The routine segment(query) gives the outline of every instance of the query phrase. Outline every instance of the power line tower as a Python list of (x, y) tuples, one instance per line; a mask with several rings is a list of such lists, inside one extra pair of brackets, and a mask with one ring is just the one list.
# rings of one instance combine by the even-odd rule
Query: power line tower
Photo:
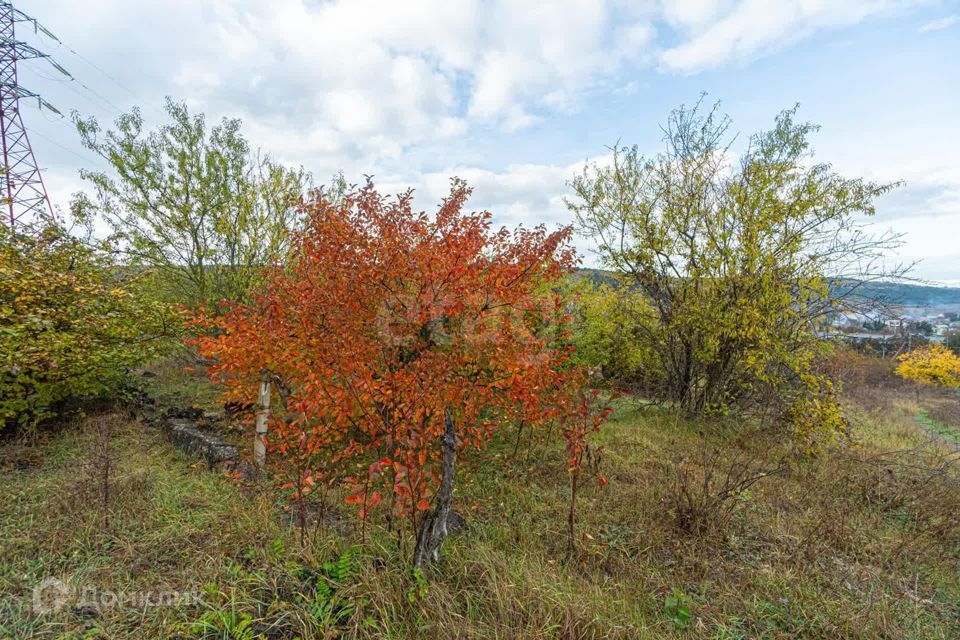
[(17, 60), (49, 57), (26, 43), (16, 40), (15, 27), (16, 22), (31, 22), (36, 26), (36, 20), (14, 8), (11, 2), (0, 2), (0, 135), (2, 139), (2, 191), (0, 199), (8, 213), (3, 219), (12, 227), (22, 220), (28, 220), (38, 214), (48, 213), (53, 216), (53, 210), (22, 119), (19, 106), (20, 98), (37, 99), (39, 104), (55, 110), (37, 94), (27, 90), (19, 85), (17, 77)]

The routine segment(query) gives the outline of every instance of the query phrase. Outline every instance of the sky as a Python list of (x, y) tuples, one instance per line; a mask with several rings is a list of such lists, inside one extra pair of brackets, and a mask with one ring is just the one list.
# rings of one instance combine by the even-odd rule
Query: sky
[[(568, 180), (591, 158), (602, 158), (618, 140), (652, 154), (662, 149), (661, 125), (674, 107), (695, 102), (702, 92), (722, 106), (743, 136), (770, 127), (778, 111), (800, 104), (799, 117), (822, 125), (813, 140), (817, 160), (831, 162), (839, 173), (881, 181), (904, 181), (904, 185), (878, 201), (873, 227), (906, 234), (896, 259), (921, 261), (912, 274), (927, 280), (960, 285), (960, 0), (501, 0), (87, 0), (37, 0), (14, 4), (54, 32), (60, 43), (19, 23), (18, 37), (47, 52), (76, 78), (71, 82), (40, 59), (20, 63), (20, 82), (64, 112), (96, 117), (104, 125), (137, 104), (151, 127), (162, 122), (164, 96), (183, 101), (214, 123), (224, 116), (241, 118), (249, 141), (278, 160), (306, 166), (319, 184), (341, 169), (351, 183), (370, 175), (388, 193), (415, 188), (419, 207), (431, 211), (445, 194), (452, 176), (464, 177), (475, 190), (469, 208), (490, 210), (501, 225), (570, 224)], [(65, 209), (72, 193), (85, 188), (78, 169), (104, 167), (79, 141), (70, 121), (23, 101), (22, 113), (52, 201)], [(585, 241), (580, 241), (587, 265), (597, 262)]]

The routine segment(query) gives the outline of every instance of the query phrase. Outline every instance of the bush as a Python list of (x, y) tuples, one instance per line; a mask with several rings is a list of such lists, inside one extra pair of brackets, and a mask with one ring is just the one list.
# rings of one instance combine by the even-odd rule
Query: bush
[(14, 425), (30, 429), (42, 420), (55, 415), (72, 401), (109, 396), (124, 384), (126, 369), (150, 360), (166, 347), (177, 317), (171, 307), (151, 301), (136, 291), (137, 276), (114, 267), (107, 252), (69, 235), (63, 227), (48, 223), (34, 230), (15, 232), (5, 227), (0, 230), (0, 387), (0, 428)]
[(700, 445), (696, 451), (679, 450), (665, 467), (665, 498), (677, 527), (681, 532), (696, 536), (725, 535), (731, 520), (742, 506), (751, 488), (766, 478), (784, 474), (787, 470), (786, 458), (773, 455), (778, 448), (776, 438), (770, 439), (768, 434), (755, 432), (732, 441), (717, 439), (707, 432), (700, 432)]
[(930, 345), (916, 349), (897, 358), (900, 363), (897, 368), (897, 373), (906, 380), (911, 380), (924, 384), (936, 385), (953, 388), (960, 387), (960, 358), (945, 346), (937, 343), (931, 343)]
[(569, 288), (577, 303), (571, 338), (575, 348), (574, 359), (580, 364), (600, 370), (604, 378), (621, 384), (642, 385), (645, 368), (650, 364), (653, 356), (648, 347), (647, 333), (650, 329), (647, 325), (651, 319), (649, 306), (638, 291), (624, 282), (619, 288), (603, 283), (595, 284), (586, 278), (573, 283)]
[(812, 159), (811, 138), (817, 126), (796, 120), (796, 109), (779, 113), (771, 130), (754, 134), (739, 159), (732, 156), (731, 122), (715, 108), (705, 112), (699, 104), (674, 110), (664, 128), (664, 151), (652, 157), (641, 156), (638, 147), (614, 147), (609, 163), (589, 163), (571, 183), (575, 196), (568, 202), (582, 233), (596, 243), (602, 266), (628, 281), (643, 296), (645, 320), (644, 347), (653, 355), (648, 371), (656, 397), (674, 404), (690, 417), (748, 411), (776, 419), (806, 442), (814, 429), (816, 442), (842, 435), (846, 427), (836, 403), (830, 380), (815, 378), (810, 365), (824, 350), (817, 333), (826, 312), (854, 303), (854, 289), (835, 284), (896, 274), (873, 273), (875, 259), (896, 243), (895, 238), (867, 236), (856, 225), (856, 216), (873, 214), (875, 200), (895, 186), (846, 178)]

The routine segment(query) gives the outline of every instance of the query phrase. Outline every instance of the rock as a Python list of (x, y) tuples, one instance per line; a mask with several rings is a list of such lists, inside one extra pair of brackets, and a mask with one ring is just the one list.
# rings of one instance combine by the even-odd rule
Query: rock
[(236, 446), (228, 443), (217, 435), (201, 431), (197, 425), (190, 420), (182, 418), (170, 418), (167, 422), (171, 439), (177, 447), (189, 454), (205, 458), (211, 467), (230, 460), (236, 460), (239, 452)]
[(96, 618), (100, 617), (100, 609), (94, 604), (84, 603), (73, 607), (72, 611), (75, 616), (79, 618)]
[(203, 411), (201, 418), (206, 423), (214, 424), (223, 422), (226, 416), (225, 411), (221, 410), (214, 411)]
[(202, 409), (195, 407), (169, 407), (164, 414), (167, 418), (185, 419), (195, 421), (201, 419), (204, 413)]
[(148, 422), (156, 413), (156, 408), (154, 399), (142, 391), (138, 391), (127, 403), (126, 408), (128, 415), (131, 419), (142, 417)]
[(144, 371), (141, 373), (141, 377), (146, 378), (155, 378), (157, 374), (151, 371)]
[(449, 535), (456, 535), (464, 531), (468, 525), (465, 517), (452, 508), (447, 517), (447, 530)]

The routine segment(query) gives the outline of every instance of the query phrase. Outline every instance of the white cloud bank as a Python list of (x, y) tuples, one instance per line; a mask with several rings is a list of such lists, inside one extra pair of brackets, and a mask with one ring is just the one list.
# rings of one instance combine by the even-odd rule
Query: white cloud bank
[(585, 92), (621, 88), (623, 75), (643, 68), (688, 73), (765, 54), (821, 30), (842, 27), (904, 7), (908, 0), (706, 0), (631, 2), (627, 0), (556, 0), (548, 3), (523, 0), (271, 0), (100, 0), (92, 5), (71, 0), (38, 0), (29, 10), (64, 38), (155, 104), (163, 93), (186, 97), (211, 114), (225, 113), (245, 116), (257, 140), (282, 157), (303, 162), (327, 153), (370, 161), (401, 156), (407, 149), (492, 127), (510, 132), (534, 124), (550, 113), (575, 111)]
[[(340, 168), (352, 179), (374, 172), (382, 182), (419, 187), (422, 205), (430, 207), (443, 195), (450, 175), (465, 177), (475, 189), (474, 207), (491, 209), (503, 223), (570, 222), (562, 200), (569, 177), (578, 166), (486, 162), (480, 151), (463, 149), (490, 132), (514, 132), (576, 111), (589, 96), (655, 91), (656, 74), (690, 74), (732, 63), (743, 64), (819, 33), (905, 12), (924, 0), (557, 0), (548, 3), (525, 0), (163, 0), (99, 0), (90, 4), (66, 0), (35, 0), (28, 10), (125, 87), (122, 92), (56, 46), (51, 52), (103, 83), (95, 86), (123, 107), (135, 101), (155, 114), (163, 95), (182, 96), (213, 120), (223, 115), (243, 116), (245, 133), (257, 144), (285, 161), (303, 163), (320, 179)], [(924, 168), (907, 177), (912, 182), (899, 204), (917, 206), (944, 219), (957, 212), (960, 177)], [(922, 32), (949, 28), (958, 16), (949, 16), (920, 26)], [(651, 73), (652, 86), (636, 82), (639, 71)], [(77, 166), (77, 159), (63, 156), (58, 164)]]

